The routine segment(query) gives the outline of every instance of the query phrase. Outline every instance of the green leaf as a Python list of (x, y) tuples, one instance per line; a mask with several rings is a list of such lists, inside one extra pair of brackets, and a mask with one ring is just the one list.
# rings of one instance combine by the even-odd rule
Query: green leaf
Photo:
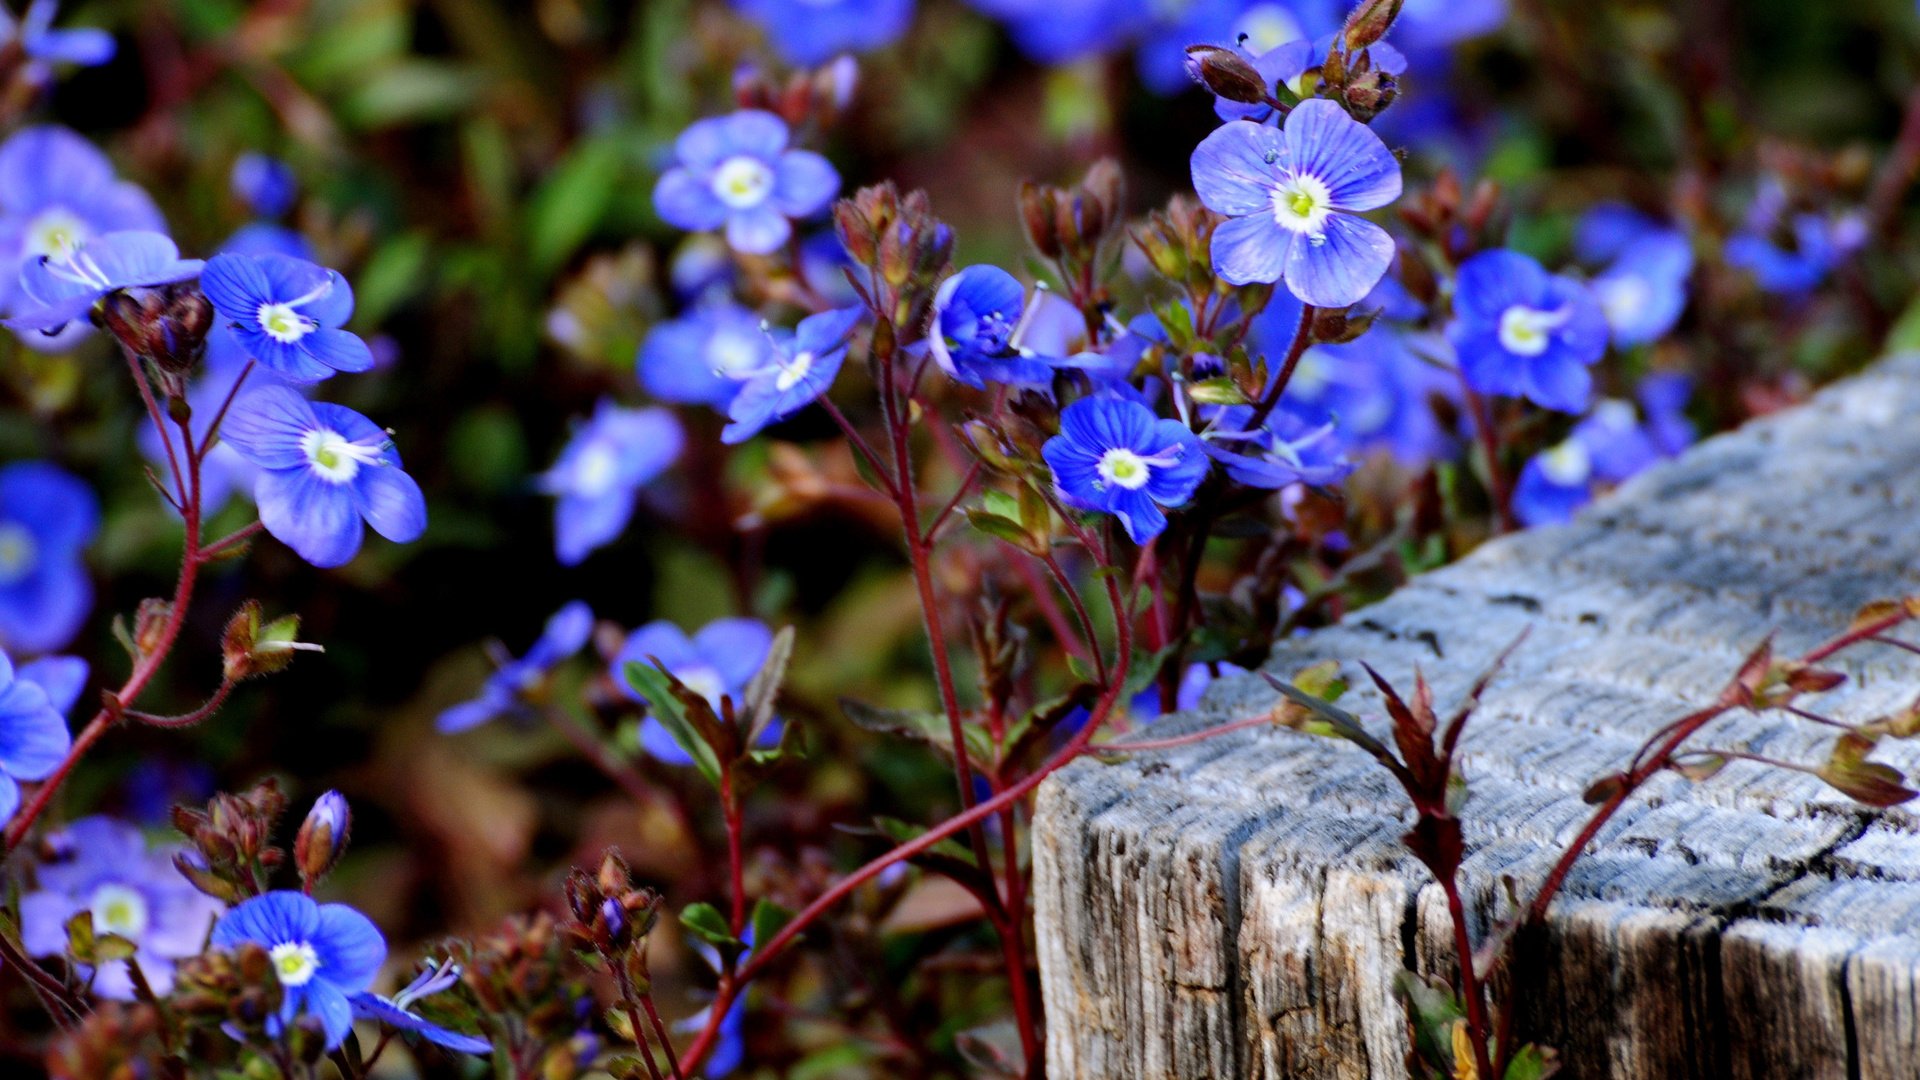
[(580, 246), (599, 224), (613, 200), (623, 172), (623, 163), (618, 144), (610, 137), (599, 137), (580, 143), (568, 154), (534, 195), (529, 218), (529, 245), (535, 271), (542, 275), (550, 274)]
[(680, 914), (680, 920), (687, 930), (706, 943), (721, 951), (724, 956), (730, 959), (737, 956), (746, 949), (746, 945), (733, 936), (727, 918), (713, 905), (703, 902), (695, 902), (686, 906)]
[(630, 687), (648, 702), (649, 709), (679, 746), (688, 753), (702, 774), (716, 787), (720, 784), (721, 770), (714, 748), (701, 736), (675, 692), (673, 680), (661, 669), (640, 662), (629, 662), (624, 669), (624, 675)]
[(739, 718), (745, 729), (744, 746), (756, 746), (761, 733), (772, 720), (775, 704), (792, 655), (795, 633), (790, 625), (776, 632), (765, 661), (744, 690), (743, 715)]
[(1225, 377), (1210, 378), (1190, 385), (1188, 389), (1189, 396), (1196, 403), (1208, 405), (1244, 405), (1250, 402), (1238, 386), (1230, 379)]
[[(979, 865), (970, 847), (950, 837), (937, 842), (908, 860), (959, 880), (970, 880), (976, 878)], [(928, 830), (923, 826), (884, 816), (875, 816), (874, 821), (879, 831), (898, 846), (916, 839)]]
[(794, 917), (794, 912), (762, 896), (754, 905), (750, 920), (754, 942), (763, 944), (772, 940)]
[(416, 232), (400, 236), (383, 244), (376, 249), (354, 278), (355, 322), (363, 328), (376, 327), (386, 320), (394, 309), (420, 291), (427, 278), (431, 245), (427, 236)]
[(342, 104), (341, 115), (352, 124), (364, 129), (376, 129), (448, 118), (471, 106), (476, 95), (485, 88), (484, 75), (443, 62), (417, 59), (398, 62), (384, 67), (361, 80)]
[(982, 498), (982, 509), (987, 513), (1017, 521), (1023, 519), (1019, 501), (1013, 496), (999, 490), (990, 489), (984, 492)]
[(1530, 1044), (1523, 1047), (1508, 1063), (1505, 1080), (1545, 1080), (1559, 1072), (1560, 1066), (1557, 1054), (1551, 1050)]
[[(944, 713), (933, 711), (889, 709), (870, 705), (848, 698), (841, 698), (840, 705), (850, 720), (862, 729), (921, 742), (933, 747), (949, 758), (953, 756), (951, 728)], [(989, 734), (979, 725), (962, 725), (970, 759), (977, 762), (993, 760), (993, 749)]]
[(1452, 1075), (1453, 1054), (1452, 1029), (1464, 1016), (1464, 1009), (1450, 988), (1438, 980), (1431, 980), (1411, 970), (1403, 970), (1396, 975), (1395, 991), (1405, 1002), (1416, 1054), (1428, 1065), (1441, 1071), (1441, 1075)]
[(977, 530), (1009, 543), (1024, 551), (1034, 551), (1034, 546), (1030, 534), (1017, 520), (975, 508), (970, 508), (965, 512), (970, 525)]

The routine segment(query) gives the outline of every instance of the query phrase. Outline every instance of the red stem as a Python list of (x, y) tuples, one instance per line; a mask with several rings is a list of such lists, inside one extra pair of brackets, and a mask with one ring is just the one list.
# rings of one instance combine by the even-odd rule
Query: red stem
[(1510, 489), (1500, 456), (1497, 433), (1494, 427), (1488, 402), (1467, 381), (1463, 370), (1461, 380), (1465, 398), (1487, 466), (1490, 494), (1495, 506), (1498, 531), (1503, 532), (1513, 531), (1519, 527), (1512, 511)]

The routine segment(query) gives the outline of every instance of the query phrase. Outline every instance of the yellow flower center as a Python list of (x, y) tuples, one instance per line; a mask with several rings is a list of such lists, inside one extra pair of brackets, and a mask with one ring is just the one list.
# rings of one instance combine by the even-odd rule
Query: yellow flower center
[(281, 984), (286, 987), (299, 987), (311, 981), (320, 966), (316, 951), (311, 944), (304, 942), (286, 942), (272, 947), (269, 951), (269, 956)]

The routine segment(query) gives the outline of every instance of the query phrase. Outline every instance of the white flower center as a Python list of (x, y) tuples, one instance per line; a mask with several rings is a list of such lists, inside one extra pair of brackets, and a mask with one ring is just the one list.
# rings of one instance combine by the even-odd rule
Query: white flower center
[(1577, 440), (1569, 439), (1546, 451), (1541, 456), (1542, 473), (1554, 484), (1564, 487), (1576, 487), (1586, 484), (1591, 474), (1591, 458), (1585, 446)]
[(308, 942), (284, 942), (269, 949), (269, 956), (282, 987), (300, 987), (312, 980), (320, 966), (316, 950)]
[(262, 331), (275, 340), (284, 344), (293, 344), (317, 328), (317, 323), (297, 312), (290, 303), (265, 303), (259, 307), (256, 317)]
[(26, 527), (14, 522), (0, 522), (0, 584), (11, 584), (25, 579), (33, 570), (37, 563), (38, 546), (34, 536)]
[(31, 256), (45, 255), (55, 262), (66, 262), (91, 235), (91, 231), (83, 220), (64, 207), (53, 207), (41, 213), (27, 227), (25, 238), (26, 255)]
[(335, 484), (347, 483), (356, 477), (362, 465), (371, 465), (380, 463), (382, 447), (370, 447), (347, 439), (331, 429), (319, 428), (308, 432), (302, 437), (301, 448), (311, 467), (321, 478)]
[(1151, 471), (1148, 461), (1137, 453), (1129, 449), (1116, 447), (1104, 452), (1097, 465), (1097, 472), (1104, 484), (1136, 491), (1149, 481)]
[(704, 665), (697, 665), (675, 672), (676, 677), (689, 689), (711, 703), (717, 704), (725, 691), (725, 686), (718, 672), (712, 668)]
[(1645, 310), (1652, 298), (1652, 290), (1647, 281), (1637, 275), (1602, 279), (1594, 283), (1595, 292), (1610, 325), (1618, 326), (1635, 322)]
[(742, 155), (727, 159), (715, 170), (711, 182), (711, 190), (715, 196), (732, 209), (747, 209), (758, 205), (766, 199), (774, 186), (775, 176), (771, 168), (759, 159)]
[(149, 925), (150, 915), (146, 900), (140, 892), (123, 884), (110, 883), (99, 886), (93, 893), (89, 905), (95, 934), (114, 934), (138, 941)]
[(785, 364), (781, 366), (775, 381), (776, 388), (783, 392), (790, 389), (809, 374), (814, 362), (814, 355), (810, 352), (802, 352), (795, 355)]
[(1272, 201), (1275, 220), (1283, 227), (1291, 231), (1317, 237), (1324, 236), (1323, 222), (1332, 210), (1330, 193), (1325, 183), (1315, 176), (1303, 173), (1286, 173), (1279, 181), (1273, 192)]
[(1520, 356), (1536, 356), (1544, 352), (1550, 343), (1550, 335), (1571, 317), (1571, 311), (1567, 308), (1545, 311), (1521, 305), (1515, 305), (1502, 312), (1498, 333), (1501, 345), (1510, 353)]
[(1252, 55), (1259, 56), (1283, 44), (1304, 37), (1299, 23), (1292, 13), (1279, 4), (1262, 3), (1247, 11), (1235, 25), (1236, 35), (1244, 35), (1243, 47)]
[(760, 338), (747, 334), (723, 329), (713, 335), (707, 346), (707, 359), (711, 372), (727, 379), (744, 379), (760, 364)]
[(1597, 425), (1611, 431), (1622, 432), (1631, 431), (1636, 425), (1637, 417), (1633, 406), (1627, 402), (1616, 399), (1604, 399), (1594, 407), (1592, 416)]

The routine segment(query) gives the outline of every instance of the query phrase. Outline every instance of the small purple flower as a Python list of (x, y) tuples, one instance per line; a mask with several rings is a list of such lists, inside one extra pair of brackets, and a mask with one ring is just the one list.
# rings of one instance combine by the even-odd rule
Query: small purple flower
[(1629, 348), (1659, 339), (1674, 327), (1684, 310), (1687, 302), (1687, 281), (1693, 268), (1693, 249), (1684, 235), (1675, 230), (1645, 237), (1632, 243), (1592, 282), (1592, 291), (1600, 305), (1618, 347)]
[(230, 187), (234, 194), (256, 215), (263, 218), (278, 218), (292, 208), (298, 193), (297, 181), (292, 168), (283, 161), (252, 151), (241, 154), (235, 161), (230, 174)]
[(742, 110), (728, 116), (695, 121), (676, 140), (677, 164), (662, 175), (653, 193), (656, 209), (667, 223), (686, 230), (724, 229), (730, 246), (746, 254), (768, 254), (780, 248), (791, 237), (790, 219), (803, 219), (822, 211), (840, 191), (840, 177), (822, 155), (788, 148), (789, 128), (779, 117), (761, 110)]
[(427, 518), (425, 500), (416, 482), (406, 474), (387, 434), (358, 412), (334, 404), (309, 402), (289, 387), (277, 384), (245, 392), (233, 405), (222, 428), (221, 436), (261, 471), (253, 492), (264, 528), (316, 567), (342, 566), (357, 554), (363, 541), (362, 521), (394, 543), (410, 543), (424, 532)]
[(426, 1019), (412, 1010), (416, 1002), (444, 991), (457, 984), (461, 975), (460, 966), (451, 963), (437, 964), (429, 962), (421, 973), (403, 989), (391, 997), (365, 992), (353, 995), (351, 1002), (355, 1017), (377, 1021), (393, 1030), (418, 1036), (445, 1048), (472, 1054), (486, 1054), (493, 1048), (487, 1039), (456, 1032)]
[(1400, 196), (1402, 183), (1399, 163), (1378, 137), (1332, 101), (1312, 98), (1294, 108), (1281, 131), (1243, 120), (1223, 124), (1204, 139), (1191, 157), (1194, 187), (1204, 205), (1230, 218), (1215, 229), (1211, 243), (1214, 271), (1231, 284), (1282, 282), (1303, 302), (1318, 307), (1341, 308), (1361, 300), (1387, 272), (1396, 247), (1382, 227), (1355, 215), (1388, 204)]
[(1698, 433), (1686, 412), (1692, 389), (1692, 379), (1682, 372), (1658, 371), (1647, 374), (1642, 380), (1636, 394), (1646, 418), (1646, 429), (1655, 446), (1664, 457), (1676, 456), (1696, 441)]
[(665, 408), (627, 409), (603, 398), (591, 419), (576, 430), (554, 466), (540, 477), (541, 490), (558, 498), (555, 514), (556, 556), (563, 565), (577, 565), (595, 550), (617, 539), (632, 518), (640, 489), (663, 473), (680, 456), (685, 437), (677, 417)]
[(1071, 505), (1117, 516), (1135, 543), (1144, 543), (1158, 535), (1167, 523), (1161, 507), (1176, 508), (1188, 500), (1207, 472), (1209, 459), (1199, 440), (1179, 421), (1157, 418), (1149, 408), (1134, 401), (1101, 397), (1078, 399), (1061, 412), (1061, 432), (1041, 448), (1058, 489)]
[(825, 393), (831, 386), (846, 355), (850, 338), (865, 313), (865, 308), (851, 307), (812, 315), (802, 320), (792, 335), (775, 335), (767, 362), (748, 377), (727, 410), (730, 422), (722, 431), (722, 442), (731, 445), (746, 441), (771, 424), (790, 415)]
[(730, 301), (702, 305), (680, 318), (658, 324), (649, 333), (640, 350), (637, 361), (639, 378), (649, 393), (664, 401), (709, 405), (722, 410), (734, 399), (744, 379), (763, 367), (772, 348), (758, 315)]
[(1447, 331), (1467, 383), (1481, 393), (1528, 398), (1543, 407), (1573, 414), (1585, 409), (1591, 393), (1592, 379), (1588, 368), (1605, 352), (1608, 336), (1605, 317), (1586, 286), (1569, 277), (1550, 275), (1530, 256), (1503, 249), (1476, 254), (1459, 268), (1454, 301), (1455, 317)]
[(943, 281), (934, 298), (929, 348), (935, 361), (951, 378), (979, 390), (989, 382), (1031, 387), (1047, 385), (1053, 375), (1049, 361), (1025, 345), (1024, 337), (1033, 314), (1039, 310), (1042, 293), (1029, 305), (1024, 287), (1010, 274), (995, 266), (979, 265), (967, 267)]
[[(1194, 662), (1185, 668), (1176, 691), (1175, 710), (1185, 712), (1198, 708), (1207, 689), (1218, 677), (1247, 674), (1247, 669), (1222, 661), (1212, 663)], [(1159, 690), (1156, 685), (1142, 691), (1131, 701), (1128, 712), (1136, 723), (1149, 723), (1161, 717)]]
[(366, 916), (345, 904), (319, 904), (297, 892), (276, 890), (248, 900), (226, 913), (215, 926), (210, 943), (228, 950), (250, 942), (266, 948), (282, 991), (282, 1007), (270, 1030), (282, 1029), (304, 1012), (320, 1021), (328, 1050), (340, 1045), (351, 1031), (354, 997), (365, 992), (386, 958), (387, 948), (382, 934)]
[(16, 670), (10, 657), (0, 652), (0, 823), (12, 818), (20, 803), (19, 781), (39, 781), (51, 775), (72, 747), (67, 721), (43, 682), (27, 677), (33, 666)]
[(17, 331), (35, 331), (49, 335), (57, 334), (71, 323), (85, 320), (95, 304), (108, 295), (125, 289), (158, 287), (192, 279), (202, 273), (202, 260), (181, 260), (173, 240), (158, 232), (125, 231), (102, 234), (87, 240), (63, 260), (45, 254), (26, 260), (21, 269), (20, 286), (26, 297), (4, 324)]
[[(78, 819), (49, 837), (46, 846), (53, 855), (35, 867), (36, 888), (21, 898), (21, 940), (32, 956), (63, 956), (68, 946), (67, 922), (76, 914), (88, 912), (97, 935), (114, 934), (134, 942), (139, 970), (159, 995), (170, 992), (176, 961), (200, 954), (211, 927), (225, 906), (196, 889), (174, 865), (172, 848), (151, 848), (137, 826), (111, 818), (98, 816)], [(136, 995), (127, 960), (111, 960), (90, 974), (93, 993), (106, 998), (131, 1001)]]
[(807, 67), (820, 65), (842, 53), (863, 52), (885, 47), (898, 39), (912, 22), (914, 0), (735, 0), (735, 7), (762, 26), (776, 52), (790, 64)]
[[(723, 695), (739, 700), (740, 694), (765, 662), (774, 637), (767, 624), (752, 618), (722, 618), (709, 623), (689, 638), (681, 628), (666, 620), (654, 621), (632, 632), (612, 662), (617, 682), (629, 697), (645, 705), (645, 699), (628, 686), (622, 674), (629, 663), (657, 664), (718, 709)], [(685, 766), (693, 761), (656, 719), (650, 716), (641, 724), (640, 742), (656, 759)], [(761, 745), (771, 745), (779, 739), (779, 723), (773, 723), (762, 734)]]
[(1015, 43), (1029, 58), (1044, 64), (1064, 64), (1118, 48), (1150, 22), (1153, 6), (1134, 0), (969, 0), (975, 8), (1004, 21)]
[(1574, 428), (1567, 439), (1535, 456), (1524, 467), (1514, 489), (1513, 504), (1516, 516), (1526, 525), (1558, 524), (1570, 520), (1578, 509), (1590, 502), (1599, 487), (1620, 484), (1666, 455), (1637, 420), (1632, 406), (1624, 401), (1604, 400)]
[(280, 254), (249, 255), (229, 252), (218, 255), (207, 263), (202, 278), (203, 290), (227, 329), (234, 335), (244, 352), (274, 374), (296, 383), (313, 383), (339, 372), (364, 372), (375, 366), (372, 352), (361, 338), (341, 328), (353, 313), (353, 291), (342, 275), (307, 261)]
[(524, 656), (506, 661), (486, 680), (478, 697), (441, 711), (437, 720), (438, 730), (450, 734), (460, 732), (520, 709), (525, 695), (542, 683), (554, 668), (579, 652), (588, 643), (593, 627), (593, 616), (588, 604), (573, 600), (549, 618), (541, 635)]
[(1251, 418), (1251, 407), (1239, 406), (1222, 410), (1202, 442), (1207, 453), (1225, 467), (1230, 478), (1249, 487), (1277, 490), (1299, 484), (1322, 487), (1339, 483), (1352, 473), (1354, 465), (1343, 457), (1341, 443), (1333, 436), (1338, 422), (1330, 420), (1317, 426), (1288, 411), (1275, 410), (1258, 429), (1249, 432), (1244, 426)]
[[(43, 65), (62, 63), (85, 67), (102, 65), (111, 60), (116, 53), (116, 44), (110, 32), (97, 28), (51, 29), (59, 7), (58, 0), (33, 0), (17, 23), (6, 8), (0, 6), (0, 47), (18, 42), (23, 53), (31, 60)], [(46, 81), (47, 73), (43, 70), (29, 75), (29, 80), (37, 83)]]
[(92, 607), (93, 589), (81, 555), (99, 531), (101, 513), (97, 497), (84, 482), (54, 465), (41, 462), (20, 462), (0, 467), (0, 644), (16, 652), (39, 653), (59, 648), (72, 641)]

